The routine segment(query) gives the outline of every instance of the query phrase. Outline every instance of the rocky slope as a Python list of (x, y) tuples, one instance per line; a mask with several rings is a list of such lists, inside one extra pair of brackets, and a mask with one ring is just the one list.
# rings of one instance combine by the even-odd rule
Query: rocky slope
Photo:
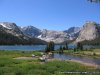
[(81, 29), (80, 27), (73, 27), (69, 28), (70, 29), (63, 31), (66, 32), (68, 34), (69, 40), (73, 40), (77, 38)]
[(18, 27), (15, 23), (3, 22), (0, 23), (0, 25), (1, 31), (0, 36), (2, 32), (5, 32), (5, 34), (8, 34), (18, 38), (22, 40), (22, 39), (30, 41), (31, 43), (33, 42), (37, 43), (41, 42), (41, 43), (46, 41), (47, 42), (52, 41), (56, 43), (60, 43), (68, 41), (71, 41), (71, 43), (74, 39), (74, 43), (85, 41), (93, 41), (93, 40), (97, 41), (97, 39), (100, 39), (99, 36), (100, 38), (100, 24), (98, 24), (94, 22), (89, 21), (87, 22), (83, 25), (84, 26), (80, 28), (78, 27), (72, 27), (67, 30), (61, 31), (48, 30), (46, 29), (41, 30), (33, 26), (22, 27)]
[(89, 41), (93, 40), (99, 37), (100, 35), (100, 25), (94, 22), (88, 21), (90, 22), (86, 22), (83, 27), (80, 31), (80, 32), (76, 40), (75, 41), (76, 43), (79, 42), (88, 40)]
[(28, 36), (33, 37), (37, 37), (41, 34), (41, 30), (33, 26), (29, 26), (25, 27), (22, 27), (20, 28), (23, 33)]
[(41, 30), (32, 26), (29, 27), (28, 25), (27, 27), (23, 27), (21, 30), (25, 35), (38, 38), (42, 40), (47, 41), (47, 42), (52, 41), (56, 43), (61, 43), (68, 40), (72, 40), (76, 38), (78, 36), (80, 29), (79, 27), (75, 27), (68, 29), (70, 30), (63, 31), (59, 31), (49, 30), (45, 29)]
[(80, 31), (82, 29), (79, 27), (73, 27), (69, 28), (70, 29), (63, 31), (69, 34), (76, 33)]
[(44, 31), (43, 29), (41, 35), (38, 36), (38, 38), (43, 40), (48, 41), (46, 42), (52, 41), (56, 43), (60, 43), (66, 41), (68, 39), (67, 35), (68, 34), (62, 31), (53, 31), (44, 29)]
[(6, 32), (11, 34), (15, 36), (20, 36), (18, 37), (23, 36), (23, 34), (16, 24), (14, 23), (4, 22), (0, 22), (0, 27), (1, 25)]
[(34, 37), (30, 37), (23, 34), (23, 33), (15, 23), (1, 22), (0, 23), (0, 44), (45, 44), (46, 42)]

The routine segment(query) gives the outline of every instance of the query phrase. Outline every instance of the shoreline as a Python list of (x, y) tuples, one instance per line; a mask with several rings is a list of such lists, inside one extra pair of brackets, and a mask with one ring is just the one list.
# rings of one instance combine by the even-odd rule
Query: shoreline
[(63, 60), (55, 58), (51, 58), (53, 59), (48, 59), (48, 61), (55, 61), (53, 60), (65, 61), (73, 62), (83, 64), (81, 65), (92, 66), (96, 68), (100, 68), (100, 65), (95, 64), (91, 63), (89, 63), (77, 60), (72, 60), (74, 59), (68, 60)]
[[(100, 65), (95, 64), (91, 63), (87, 63), (79, 60), (75, 60), (71, 59), (72, 60), (63, 60), (66, 61), (77, 62), (78, 63), (89, 66), (93, 66), (97, 68), (98, 66), (100, 69)], [(22, 59), (27, 60), (38, 59), (39, 55), (38, 57), (27, 56), (29, 57), (25, 56), (20, 56), (22, 57), (16, 57), (12, 59)], [(61, 59), (51, 58), (53, 59), (48, 59), (48, 61), (56, 60), (60, 60), (61, 62)], [(72, 54), (70, 55), (75, 55), (80, 56), (77, 54)], [(87, 56), (85, 55), (80, 55), (83, 56)], [(92, 57), (92, 58), (94, 57), (90, 56), (88, 57)], [(27, 53), (26, 52), (26, 54), (27, 54)]]
[(86, 66), (90, 66), (94, 68), (99, 68), (100, 70), (100, 65), (95, 64), (91, 63), (87, 63), (82, 61), (76, 60), (65, 60), (67, 61), (74, 62), (82, 64)]
[(99, 56), (88, 55), (84, 54), (76, 54), (70, 53), (71, 55), (80, 56), (93, 58), (100, 58)]
[[(68, 54), (77, 56), (81, 56), (85, 57), (83, 56), (88, 57), (86, 56), (93, 58), (100, 58), (100, 56), (94, 55), (85, 54), (79, 53), (75, 53), (71, 52), (73, 53), (69, 52), (63, 52), (64, 54)], [(99, 54), (98, 52), (97, 54)]]

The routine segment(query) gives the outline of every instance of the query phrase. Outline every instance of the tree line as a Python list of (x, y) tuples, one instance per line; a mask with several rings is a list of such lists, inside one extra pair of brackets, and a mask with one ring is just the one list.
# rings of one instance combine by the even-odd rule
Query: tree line
[[(46, 45), (45, 52), (49, 53), (47, 52), (51, 52), (55, 51), (55, 46), (54, 42), (50, 41), (49, 43), (48, 41), (47, 47)], [(65, 44), (61, 44), (59, 48), (59, 52), (62, 53), (63, 53), (64, 50), (70, 50), (68, 46), (68, 45), (67, 41)], [(81, 50), (83, 50), (83, 44), (79, 42), (78, 41), (77, 46), (78, 47), (74, 48), (74, 51)]]
[(18, 37), (13, 35), (9, 33), (7, 33), (3, 31), (1, 32), (0, 30), (0, 45), (25, 45), (38, 44), (46, 44), (46, 42), (36, 38), (32, 38), (26, 39), (22, 38), (25, 36), (22, 36)]

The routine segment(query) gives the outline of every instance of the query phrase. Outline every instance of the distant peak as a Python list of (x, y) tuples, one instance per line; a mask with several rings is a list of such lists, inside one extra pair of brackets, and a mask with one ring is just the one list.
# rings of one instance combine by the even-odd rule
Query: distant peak
[(91, 23), (92, 24), (96, 24), (96, 22), (92, 21), (86, 21), (86, 24)]
[(6, 28), (8, 29), (12, 29), (16, 27), (17, 25), (15, 23), (7, 22), (0, 22), (0, 26), (1, 25)]
[(13, 22), (0, 22), (0, 24), (16, 24)]
[(96, 22), (92, 21), (86, 21), (86, 22), (83, 26), (83, 27), (87, 27), (96, 26), (98, 24)]
[(29, 27), (35, 27), (31, 25), (28, 25), (30, 26), (26, 26)]

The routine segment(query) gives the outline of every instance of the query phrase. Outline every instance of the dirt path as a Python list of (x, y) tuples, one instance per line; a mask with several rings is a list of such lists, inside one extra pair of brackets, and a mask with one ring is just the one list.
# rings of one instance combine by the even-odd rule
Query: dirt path
[(12, 58), (15, 59), (22, 59), (27, 60), (38, 59), (35, 57), (18, 57), (16, 58)]

